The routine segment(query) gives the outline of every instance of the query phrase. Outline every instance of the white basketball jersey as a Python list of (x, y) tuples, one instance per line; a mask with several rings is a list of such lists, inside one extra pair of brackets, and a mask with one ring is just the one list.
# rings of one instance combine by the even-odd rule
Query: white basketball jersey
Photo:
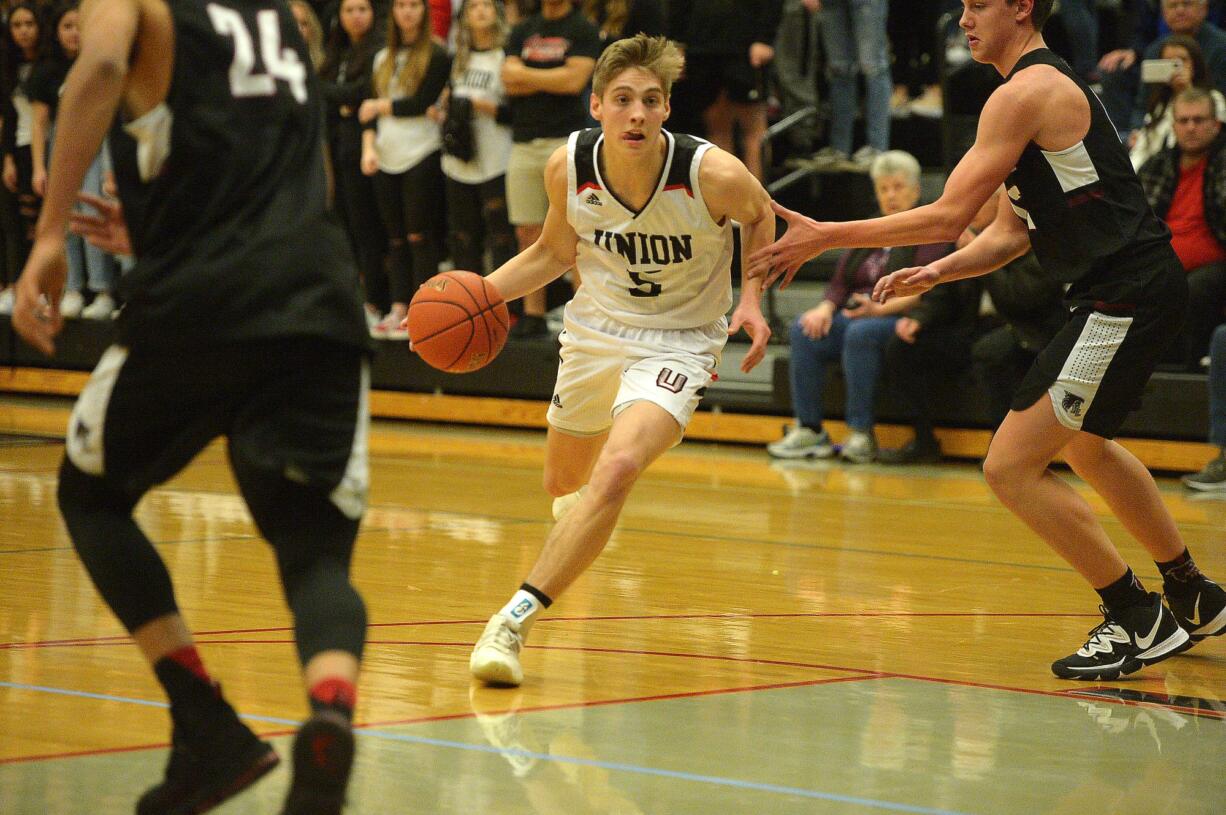
[(602, 312), (627, 325), (663, 329), (685, 329), (706, 325), (724, 316), (732, 305), (730, 270), (733, 247), (731, 222), (720, 225), (711, 218), (699, 184), (699, 163), (711, 144), (687, 135), (663, 133), (668, 151), (655, 191), (643, 209), (635, 213), (619, 200), (600, 174), (598, 154), (603, 137), (600, 128), (572, 132), (568, 144), (568, 192), (567, 219), (579, 237), (577, 266), (583, 283), (575, 299), (588, 301)]

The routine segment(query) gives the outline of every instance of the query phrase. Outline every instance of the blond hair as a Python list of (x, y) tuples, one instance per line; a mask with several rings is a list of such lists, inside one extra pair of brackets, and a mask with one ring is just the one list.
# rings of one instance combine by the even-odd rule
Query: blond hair
[[(393, 83), (406, 97), (415, 94), (426, 73), (432, 55), (433, 43), (431, 32), (430, 5), (428, 0), (421, 0), (423, 11), (416, 38), (412, 43), (404, 42), (394, 17), (394, 1), (389, 12), (386, 56), (372, 78), (376, 96), (387, 98), (391, 96)], [(396, 60), (402, 48), (408, 51), (408, 59), (400, 71), (396, 72)]]
[(305, 0), (289, 0), (289, 6), (303, 13), (308, 33), (306, 42), (313, 69), (317, 71), (322, 67), (324, 61), (323, 32), (318, 18), (310, 4)]
[[(457, 16), (457, 31), (455, 45), (455, 54), (452, 64), (451, 76), (455, 80), (462, 76), (467, 69), (473, 48), (474, 33), (467, 20), (467, 13), (472, 0), (463, 0)], [(509, 28), (507, 23), (504, 6), (501, 0), (491, 0), (495, 13), (495, 21), (493, 27), (493, 48), (501, 49), (505, 44)]]
[(660, 80), (666, 97), (671, 91), (672, 85), (682, 73), (685, 62), (684, 57), (675, 43), (662, 36), (650, 36), (640, 33), (632, 37), (618, 40), (607, 47), (596, 64), (592, 80), (594, 94), (602, 96), (609, 82), (624, 71), (635, 67), (652, 74)]

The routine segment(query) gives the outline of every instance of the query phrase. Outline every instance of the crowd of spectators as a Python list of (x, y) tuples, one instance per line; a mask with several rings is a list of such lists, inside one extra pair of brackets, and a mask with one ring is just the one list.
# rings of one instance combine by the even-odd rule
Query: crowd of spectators
[[(415, 287), (442, 267), (491, 270), (538, 238), (547, 206), (542, 175), (546, 158), (576, 129), (592, 125), (587, 102), (594, 63), (608, 42), (639, 31), (670, 36), (685, 47), (688, 71), (673, 89), (670, 129), (704, 136), (736, 154), (766, 183), (790, 156), (821, 172), (869, 172), (882, 213), (914, 206), (920, 199), (921, 167), (914, 157), (892, 148), (891, 131), (902, 116), (942, 116), (942, 80), (969, 58), (957, 29), (958, 0), (507, 0), (288, 0), (323, 88), (337, 208), (355, 251), (372, 336), (396, 338)], [(836, 449), (822, 426), (822, 394), (828, 362), (840, 362), (847, 382), (846, 417), (853, 433), (840, 454), (850, 461), (928, 462), (941, 456), (933, 427), (939, 383), (975, 371), (995, 420), (1003, 416), (1012, 386), (1061, 321), (1060, 287), (1045, 279), (1031, 255), (980, 281), (968, 281), (881, 308), (866, 297), (879, 275), (951, 250), (950, 246), (861, 249), (841, 257), (833, 279), (790, 329), (795, 425), (769, 452), (785, 457), (834, 455)], [(1223, 0), (1062, 0), (1049, 42), (1099, 94), (1130, 151), (1154, 210), (1169, 223), (1192, 289), (1189, 319), (1168, 363), (1191, 370), (1226, 369), (1223, 309), (1226, 304), (1226, 40)], [(59, 90), (78, 49), (77, 6), (0, 2), (4, 26), (0, 57), (0, 149), (4, 161), (0, 195), (0, 312), (8, 311), (47, 180)], [(67, 317), (107, 318), (114, 312), (116, 281), (128, 262), (70, 242), (68, 288), (62, 307)], [(873, 431), (873, 404), (880, 384), (890, 387), (914, 420), (915, 439), (901, 450), (878, 451)], [(548, 311), (581, 283), (573, 273), (569, 282), (516, 303), (514, 339), (549, 336)], [(808, 106), (821, 111), (767, 147), (767, 122)], [(86, 192), (113, 193), (105, 149), (86, 178)]]

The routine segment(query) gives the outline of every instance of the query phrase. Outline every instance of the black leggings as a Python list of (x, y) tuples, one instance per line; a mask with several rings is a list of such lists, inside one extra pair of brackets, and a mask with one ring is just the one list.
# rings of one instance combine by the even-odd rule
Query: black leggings
[(447, 207), (452, 254), (456, 268), (483, 273), (484, 250), (488, 248), (492, 256), (492, 265), (495, 270), (513, 257), (517, 249), (515, 234), (508, 220), (506, 201), (505, 176), (499, 176), (483, 183), (468, 184), (449, 178), (445, 179)]
[(0, 284), (16, 283), (28, 256), (41, 206), (41, 200), (32, 191), (32, 152), (29, 146), (16, 148), (12, 155), (17, 169), (17, 189), (15, 193), (4, 187), (0, 196), (0, 228), (3, 232), (4, 248), (4, 269), (0, 269)]
[(336, 192), (336, 205), (349, 235), (365, 288), (365, 300), (385, 312), (389, 304), (388, 280), (384, 262), (387, 241), (377, 205), (372, 180), (360, 172), (358, 155), (347, 141), (338, 136), (333, 142), (332, 154)]
[(435, 152), (402, 174), (391, 174), (380, 171), (375, 177), (375, 193), (388, 238), (390, 291), (392, 303), (408, 303), (418, 286), (436, 274), (443, 255), (439, 234), (443, 222), (442, 211), (444, 200), (440, 154)]

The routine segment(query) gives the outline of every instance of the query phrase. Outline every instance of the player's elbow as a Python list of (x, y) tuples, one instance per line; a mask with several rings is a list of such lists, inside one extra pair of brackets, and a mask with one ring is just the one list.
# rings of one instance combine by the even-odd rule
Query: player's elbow
[(108, 85), (121, 84), (126, 80), (129, 68), (127, 56), (119, 53), (101, 53), (88, 56), (83, 55), (77, 60), (76, 68), (86, 81)]

